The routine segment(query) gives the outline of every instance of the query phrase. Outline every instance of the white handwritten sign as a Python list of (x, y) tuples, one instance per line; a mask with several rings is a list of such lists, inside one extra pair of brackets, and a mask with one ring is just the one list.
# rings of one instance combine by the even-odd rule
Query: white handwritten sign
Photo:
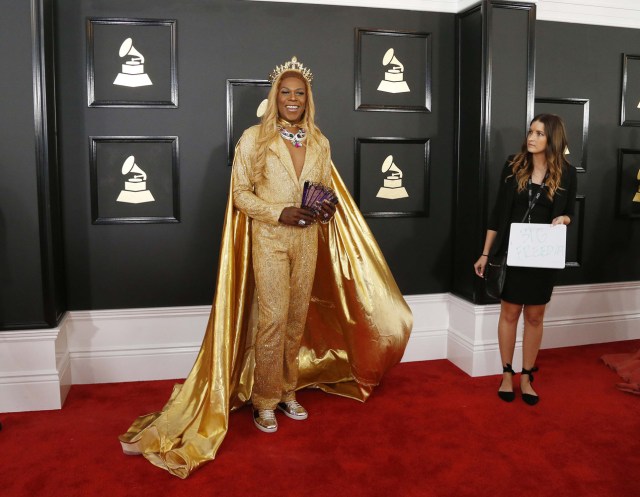
[(566, 225), (560, 225), (525, 223), (511, 223), (507, 260), (507, 266), (513, 266), (547, 268), (565, 268), (566, 241)]

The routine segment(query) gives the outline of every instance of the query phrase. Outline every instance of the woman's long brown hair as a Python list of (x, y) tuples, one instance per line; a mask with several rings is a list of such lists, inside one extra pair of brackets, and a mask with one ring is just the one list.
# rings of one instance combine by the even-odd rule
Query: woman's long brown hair
[[(545, 152), (548, 174), (546, 184), (548, 188), (547, 193), (548, 198), (552, 200), (556, 192), (560, 187), (562, 173), (568, 162), (565, 157), (565, 150), (567, 150), (568, 145), (564, 123), (560, 117), (554, 114), (537, 114), (530, 123), (538, 122), (542, 123), (544, 127), (547, 140), (547, 144)], [(527, 183), (533, 172), (533, 163), (532, 154), (527, 151), (527, 138), (526, 136), (519, 153), (511, 160), (512, 171), (512, 175), (515, 176), (518, 187), (517, 190), (520, 192), (527, 188)]]

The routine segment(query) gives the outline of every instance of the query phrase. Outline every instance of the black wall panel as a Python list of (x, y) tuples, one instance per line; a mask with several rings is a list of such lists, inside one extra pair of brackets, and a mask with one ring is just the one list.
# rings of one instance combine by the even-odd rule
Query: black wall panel
[(482, 213), (478, 208), (482, 200), (480, 157), (485, 151), (484, 107), (485, 97), (483, 39), (483, 20), (481, 8), (477, 7), (459, 17), (457, 21), (458, 52), (457, 56), (458, 72), (458, 152), (455, 191), (455, 203), (454, 248), (456, 260), (461, 262), (453, 265), (453, 287), (463, 296), (472, 299), (474, 291), (474, 281), (469, 276), (469, 262), (477, 250), (476, 246), (481, 224)]
[(622, 68), (622, 53), (640, 55), (640, 30), (551, 22), (537, 22), (536, 96), (562, 98), (576, 97), (590, 99), (588, 148), (589, 166), (586, 173), (578, 174), (578, 193), (584, 195), (584, 232), (582, 238), (582, 262), (580, 266), (562, 271), (559, 284), (574, 284), (640, 280), (640, 221), (636, 219), (623, 219), (615, 217), (618, 148), (640, 149), (640, 127), (619, 127)]
[(516, 8), (493, 8), (491, 12), (492, 19), (491, 24), (490, 44), (492, 53), (491, 74), (491, 95), (488, 137), (488, 148), (486, 186), (488, 194), (487, 215), (491, 212), (498, 189), (501, 172), (507, 157), (519, 151), (526, 132), (533, 108), (533, 94), (528, 93), (529, 84), (535, 80), (530, 65), (533, 61), (534, 53), (529, 51), (533, 33), (529, 33), (529, 11)]
[[(69, 309), (83, 309), (206, 304), (211, 301), (230, 170), (226, 162), (226, 79), (264, 79), (275, 66), (295, 55), (315, 72), (314, 94), (318, 111), (317, 122), (332, 144), (333, 160), (353, 193), (354, 169), (354, 137), (391, 136), (431, 139), (430, 214), (428, 218), (369, 219), (369, 223), (404, 294), (419, 294), (449, 290), (453, 121), (453, 15), (386, 10), (254, 2), (145, 0), (92, 1), (67, 0), (57, 3), (58, 102), (60, 121), (60, 144), (63, 167), (65, 239)], [(179, 109), (87, 108), (85, 74), (85, 21), (87, 17), (177, 19)], [(87, 136), (91, 135), (179, 136), (180, 148), (181, 222), (177, 224), (119, 225), (91, 225)], [(356, 27), (370, 27), (432, 33), (433, 106), (431, 113), (360, 112), (354, 110), (354, 52)]]
[(63, 225), (62, 226), (60, 172), (58, 160), (57, 135), (57, 121), (55, 101), (55, 36), (53, 0), (31, 0), (32, 16), (33, 82), (34, 104), (34, 121), (36, 164), (38, 187), (38, 195), (40, 254), (42, 268), (43, 302), (43, 313), (46, 323), (50, 326), (57, 324), (66, 310), (66, 290), (64, 270)]
[(29, 1), (14, 2), (4, 1), (0, 18), (0, 55), (4, 69), (0, 81), (0, 171), (0, 327), (7, 328), (44, 325), (42, 275), (41, 277), (37, 171), (34, 123), (34, 98), (32, 86), (32, 51), (31, 6)]
[(462, 13), (457, 17), (458, 57), (458, 141), (457, 146), (458, 162), (455, 201), (453, 292), (477, 303), (487, 302), (482, 280), (473, 273), (473, 264), (481, 252), (484, 244), (487, 220), (497, 193), (499, 177), (506, 156), (519, 150), (533, 106), (534, 66), (534, 33), (535, 5), (528, 3), (519, 3), (496, 0), (485, 0), (481, 4)]

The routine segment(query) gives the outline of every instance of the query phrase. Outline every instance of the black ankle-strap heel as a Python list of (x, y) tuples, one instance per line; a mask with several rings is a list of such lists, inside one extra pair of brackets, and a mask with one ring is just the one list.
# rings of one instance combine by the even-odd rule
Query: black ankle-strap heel
[[(515, 393), (512, 391), (500, 391), (499, 389), (498, 394), (499, 398), (506, 402), (512, 402), (515, 397)], [(515, 373), (511, 364), (507, 363), (503, 368), (503, 373), (511, 373), (512, 377)], [(500, 385), (502, 385), (502, 379)]]
[[(522, 398), (525, 403), (532, 406), (537, 404), (539, 400), (539, 396), (535, 395), (522, 393)], [(529, 370), (523, 368), (520, 375), (528, 375), (530, 383), (533, 383), (534, 379), (533, 372), (538, 372), (538, 367), (534, 366)]]

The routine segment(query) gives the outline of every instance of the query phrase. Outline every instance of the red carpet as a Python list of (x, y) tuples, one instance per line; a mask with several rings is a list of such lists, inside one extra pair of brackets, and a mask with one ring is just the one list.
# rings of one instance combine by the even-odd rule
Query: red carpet
[(231, 415), (229, 433), (215, 461), (204, 466), (187, 480), (181, 480), (153, 466), (142, 457), (123, 456), (117, 438), (136, 416), (159, 409), (169, 396), (173, 381), (73, 386), (62, 411), (3, 414), (0, 418), (4, 426), (0, 434), (0, 493), (3, 497), (96, 496), (329, 496), (333, 497), (386, 496), (565, 496), (630, 497), (640, 495), (640, 398), (615, 389), (619, 377), (598, 359), (604, 354), (630, 352), (639, 349), (640, 340), (541, 351), (538, 363), (540, 369), (534, 384), (542, 399), (536, 407), (526, 406), (519, 397), (510, 405), (497, 398), (498, 376), (471, 378), (445, 360), (401, 364), (392, 369), (372, 398), (365, 404), (307, 389), (297, 396), (310, 412), (310, 418), (302, 423), (279, 416), (280, 430), (271, 436), (254, 429), (247, 407)]

